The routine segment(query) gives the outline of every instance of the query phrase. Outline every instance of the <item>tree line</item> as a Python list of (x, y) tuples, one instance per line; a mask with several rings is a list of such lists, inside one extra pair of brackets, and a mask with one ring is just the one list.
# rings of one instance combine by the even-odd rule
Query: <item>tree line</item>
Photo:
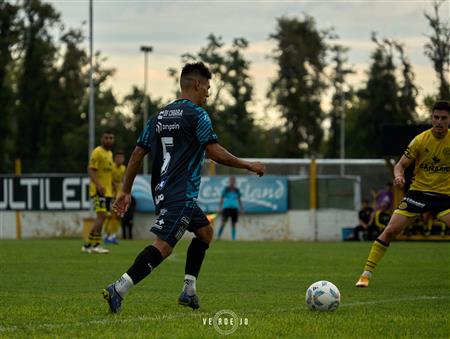
[[(362, 87), (356, 88), (348, 84), (347, 77), (355, 71), (349, 63), (347, 56), (348, 48), (334, 43), (338, 37), (334, 29), (319, 29), (314, 17), (306, 15), (302, 17), (282, 17), (277, 19), (275, 30), (269, 37), (276, 45), (269, 55), (277, 67), (276, 77), (271, 80), (267, 95), (270, 108), (279, 112), (278, 124), (271, 123), (269, 118), (264, 126), (257, 122), (250, 108), (254, 95), (254, 84), (250, 74), (251, 63), (244, 55), (251, 42), (240, 36), (228, 44), (217, 34), (207, 36), (205, 46), (195, 53), (187, 53), (180, 56), (182, 62), (202, 61), (208, 64), (214, 75), (208, 110), (221, 143), (238, 155), (248, 157), (339, 157), (341, 117), (346, 117), (346, 138), (351, 140), (346, 146), (346, 157), (383, 157), (380, 137), (383, 125), (389, 123), (412, 124), (421, 122), (417, 112), (418, 89), (413, 68), (400, 41), (372, 34), (373, 50), (368, 63), (367, 78)], [(0, 0), (0, 155), (0, 173), (12, 173), (14, 158), (22, 159), (24, 173), (46, 172), (85, 173), (88, 155), (88, 87), (89, 59), (83, 45), (86, 39), (82, 28), (66, 28), (59, 14), (51, 4), (36, 0), (11, 2)], [(97, 51), (94, 57), (95, 104), (97, 141), (102, 130), (110, 128), (116, 135), (116, 148), (130, 153), (141, 130), (144, 92), (136, 85), (121, 99), (115, 95), (109, 81), (116, 69), (105, 67), (106, 57)], [(449, 99), (450, 41), (450, 25), (439, 17), (439, 11), (443, 1), (433, 3), (429, 13), (423, 13), (430, 32), (423, 52), (429, 59), (436, 74), (438, 89), (424, 98), (428, 107), (436, 98)], [(149, 95), (148, 113), (150, 117), (165, 104), (162, 99)], [(169, 69), (168, 73), (177, 89), (179, 69)], [(324, 97), (332, 91), (330, 110), (323, 109)], [(329, 120), (331, 127), (324, 129), (324, 120)]]

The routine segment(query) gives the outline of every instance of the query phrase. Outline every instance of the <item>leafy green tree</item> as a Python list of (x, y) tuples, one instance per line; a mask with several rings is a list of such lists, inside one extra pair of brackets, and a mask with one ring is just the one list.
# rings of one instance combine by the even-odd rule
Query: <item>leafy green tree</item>
[[(136, 144), (137, 139), (143, 129), (143, 123), (142, 119), (143, 115), (143, 110), (144, 94), (142, 90), (135, 86), (133, 86), (130, 93), (125, 96), (122, 101), (119, 108), (115, 113), (109, 123), (111, 125), (116, 137), (115, 145), (115, 149), (123, 150), (127, 156), (130, 155)], [(164, 105), (161, 98), (154, 99), (148, 96), (147, 98), (148, 108), (148, 117), (151, 117), (157, 113)]]
[(439, 81), (438, 95), (440, 99), (450, 100), (450, 87), (449, 83), (450, 65), (450, 22), (442, 22), (439, 13), (439, 8), (447, 2), (443, 1), (434, 1), (433, 6), (434, 11), (433, 15), (425, 13), (425, 16), (428, 21), (429, 25), (433, 29), (433, 34), (429, 36), (429, 40), (425, 45), (425, 54), (432, 62)]
[[(241, 156), (256, 156), (258, 145), (255, 141), (256, 131), (253, 116), (248, 107), (252, 100), (253, 94), (253, 84), (249, 72), (250, 64), (243, 54), (248, 47), (248, 41), (243, 38), (235, 38), (230, 47), (226, 48), (221, 37), (210, 34), (207, 38), (207, 45), (196, 54), (183, 54), (182, 63), (201, 61), (207, 63), (213, 75), (212, 87), (207, 109), (217, 132), (223, 145)], [(169, 74), (178, 83), (178, 72), (174, 69), (170, 69)]]
[(378, 40), (374, 33), (371, 40), (377, 45), (371, 57), (372, 61), (368, 75), (368, 80), (365, 86), (357, 92), (357, 100), (354, 100), (349, 127), (349, 133), (352, 137), (352, 141), (349, 145), (349, 155), (359, 157), (379, 157), (383, 155), (381, 142), (383, 125), (388, 124), (408, 124), (414, 122), (415, 116), (415, 102), (413, 96), (415, 92), (415, 87), (412, 81), (414, 77), (410, 66), (402, 52), (399, 57), (402, 64), (403, 79), (401, 85), (396, 76), (398, 68), (395, 62), (395, 53), (400, 48), (398, 43), (388, 39)]
[(23, 43), (24, 56), (21, 62), (21, 71), (18, 81), (18, 97), (19, 103), (16, 113), (17, 130), (15, 155), (22, 159), (24, 170), (29, 171), (40, 171), (45, 169), (41, 157), (45, 147), (42, 142), (46, 137), (48, 126), (45, 120), (45, 112), (50, 98), (51, 76), (55, 71), (55, 67), (57, 50), (55, 46), (52, 30), (58, 28), (59, 16), (50, 4), (44, 4), (39, 1), (29, 0), (23, 3), (24, 20), (25, 26)]
[(399, 54), (400, 64), (401, 62), (401, 68), (402, 78), (399, 85), (400, 85), (399, 90), (400, 91), (398, 100), (402, 112), (408, 114), (404, 118), (408, 122), (417, 121), (418, 117), (416, 110), (417, 106), (417, 102), (416, 99), (418, 95), (418, 89), (414, 83), (415, 75), (412, 69), (412, 66), (405, 54), (403, 46), (399, 42), (394, 42), (394, 45)]
[(4, 160), (0, 162), (0, 172), (5, 172), (13, 170), (11, 154), (13, 133), (12, 118), (15, 104), (12, 77), (12, 71), (14, 64), (12, 53), (20, 38), (21, 25), (21, 21), (18, 14), (19, 10), (19, 6), (0, 0), (0, 105), (1, 109), (0, 130), (0, 153)]
[[(5, 152), (0, 170), (13, 171), (12, 160), (16, 157), (22, 159), (24, 172), (85, 172), (88, 159), (88, 59), (86, 51), (83, 46), (85, 38), (81, 29), (65, 29), (61, 22), (59, 15), (51, 5), (37, 0), (21, 1), (20, 6), (11, 5), (0, 0), (0, 103), (3, 107), (0, 122), (0, 152)], [(109, 81), (116, 70), (104, 66), (106, 59), (98, 51), (94, 57), (94, 77), (96, 116), (96, 144), (98, 144), (102, 130), (112, 129), (116, 135), (116, 148), (131, 151), (142, 128), (141, 109), (143, 93), (135, 88), (132, 93), (121, 103), (115, 96)], [(158, 100), (149, 100), (151, 116), (161, 104)]]
[(333, 93), (331, 103), (331, 110), (329, 113), (331, 124), (329, 131), (329, 136), (325, 148), (324, 156), (330, 158), (336, 158), (340, 156), (340, 142), (342, 118), (346, 111), (346, 103), (349, 93), (345, 91), (345, 79), (347, 75), (354, 73), (352, 69), (346, 66), (348, 60), (345, 54), (348, 52), (348, 48), (338, 45), (334, 45), (331, 47), (333, 66), (330, 82), (333, 89)]
[(41, 152), (41, 159), (48, 170), (59, 172), (77, 172), (81, 170), (80, 163), (84, 163), (87, 156), (87, 151), (79, 149), (85, 144), (86, 137), (81, 135), (75, 143), (74, 137), (79, 129), (87, 120), (83, 118), (82, 110), (86, 100), (87, 77), (85, 69), (88, 62), (86, 52), (81, 46), (84, 41), (84, 36), (80, 30), (70, 30), (60, 38), (61, 50), (65, 52), (60, 56), (62, 63), (56, 67), (55, 71), (51, 78), (50, 100), (45, 111), (45, 119), (47, 126), (45, 137), (42, 141), (45, 146)]
[(227, 132), (227, 135), (234, 134), (227, 144), (230, 148), (239, 152), (239, 156), (255, 156), (255, 152), (253, 139), (255, 132), (253, 115), (249, 112), (248, 107), (252, 100), (253, 94), (253, 84), (249, 72), (250, 63), (244, 57), (242, 53), (248, 46), (248, 42), (242, 38), (233, 39), (232, 47), (226, 51), (226, 63), (228, 70), (221, 75), (226, 86), (226, 90), (231, 100), (225, 105), (225, 109), (221, 117), (223, 118), (221, 122)]
[(326, 39), (329, 35), (329, 31), (319, 31), (313, 18), (306, 15), (303, 20), (285, 17), (279, 18), (277, 23), (276, 32), (270, 36), (277, 44), (272, 57), (276, 62), (278, 66), (277, 76), (271, 84), (269, 95), (275, 107), (280, 110), (284, 123), (283, 129), (284, 141), (278, 151), (278, 155), (289, 157), (298, 157), (317, 154), (323, 138), (322, 122), (325, 116), (320, 104), (322, 95), (327, 87), (324, 77), (325, 61), (327, 49)]

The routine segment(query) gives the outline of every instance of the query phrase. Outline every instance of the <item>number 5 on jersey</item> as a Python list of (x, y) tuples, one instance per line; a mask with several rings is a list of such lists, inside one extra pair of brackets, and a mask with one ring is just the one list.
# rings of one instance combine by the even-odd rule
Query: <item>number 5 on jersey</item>
[(173, 137), (162, 137), (161, 139), (163, 151), (163, 164), (161, 168), (161, 175), (165, 174), (168, 168), (171, 159), (170, 150), (174, 145), (173, 142)]

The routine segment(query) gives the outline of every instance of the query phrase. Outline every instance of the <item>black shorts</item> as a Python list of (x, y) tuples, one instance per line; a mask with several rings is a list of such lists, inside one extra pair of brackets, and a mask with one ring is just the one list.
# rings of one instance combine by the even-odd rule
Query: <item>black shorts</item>
[(100, 212), (104, 212), (105, 213), (110, 212), (112, 203), (112, 198), (110, 197), (105, 197), (97, 195), (94, 196), (90, 198), (92, 199), (94, 205), (95, 211), (96, 213)]
[(231, 219), (232, 223), (236, 223), (238, 221), (238, 217), (239, 213), (238, 209), (234, 208), (224, 208), (222, 214), (222, 222), (225, 223), (227, 222), (229, 217), (231, 217)]
[(193, 207), (179, 206), (167, 206), (162, 208), (155, 223), (150, 230), (153, 233), (173, 247), (175, 247), (176, 243), (181, 239), (186, 230), (193, 232), (196, 230), (209, 225), (210, 223), (202, 210), (195, 204)]
[(438, 218), (446, 214), (450, 213), (450, 196), (436, 193), (411, 190), (406, 193), (406, 194), (395, 211), (395, 213), (404, 215), (410, 217), (416, 216), (422, 214), (426, 212), (430, 212)]

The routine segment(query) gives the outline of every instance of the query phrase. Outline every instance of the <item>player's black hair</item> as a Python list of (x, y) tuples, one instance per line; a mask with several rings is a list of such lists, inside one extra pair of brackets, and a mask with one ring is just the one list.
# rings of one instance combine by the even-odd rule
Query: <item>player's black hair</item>
[(202, 62), (198, 62), (196, 63), (189, 63), (184, 66), (181, 73), (180, 80), (180, 86), (184, 86), (185, 81), (188, 80), (189, 76), (199, 76), (206, 79), (210, 80), (212, 76), (210, 71), (206, 65)]
[(112, 134), (113, 136), (114, 132), (112, 131), (113, 130), (107, 129), (103, 131), (102, 135), (107, 134)]
[(124, 155), (125, 153), (121, 150), (119, 150), (115, 152), (114, 155), (114, 156), (119, 155)]
[(450, 115), (450, 102), (445, 100), (438, 100), (440, 101), (436, 101), (433, 106), (432, 109), (433, 113), (436, 110), (442, 110), (447, 111)]

